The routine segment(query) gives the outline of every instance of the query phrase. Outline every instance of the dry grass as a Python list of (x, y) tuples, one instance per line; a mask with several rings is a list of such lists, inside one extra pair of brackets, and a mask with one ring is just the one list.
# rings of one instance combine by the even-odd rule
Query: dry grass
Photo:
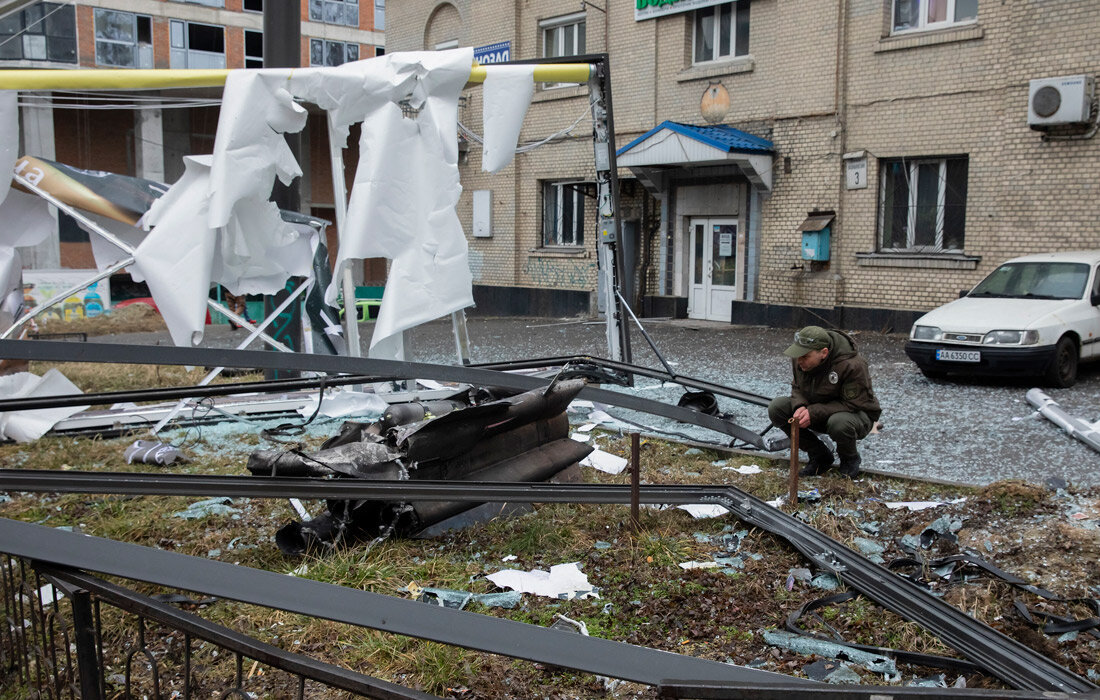
[[(753, 554), (738, 572), (680, 569), (679, 562), (710, 559), (715, 553), (715, 538), (745, 526), (729, 519), (694, 520), (683, 511), (643, 509), (639, 532), (630, 531), (628, 507), (575, 504), (542, 505), (526, 515), (498, 519), (432, 539), (388, 541), (368, 551), (362, 546), (346, 546), (329, 556), (290, 561), (280, 555), (270, 535), (293, 514), (283, 501), (238, 499), (239, 520), (216, 516), (190, 522), (171, 516), (196, 499), (73, 495), (68, 496), (12, 494), (12, 500), (0, 505), (0, 516), (56, 526), (73, 525), (88, 533), (236, 564), (286, 573), (305, 563), (305, 578), (408, 599), (409, 583), (487, 593), (494, 589), (484, 575), (508, 566), (528, 570), (576, 560), (600, 593), (600, 599), (563, 601), (524, 595), (522, 607), (511, 611), (475, 607), (471, 611), (546, 626), (559, 614), (587, 622), (591, 635), (739, 664), (760, 663), (770, 670), (797, 675), (810, 660), (786, 651), (770, 654), (760, 635), (765, 627), (781, 627), (790, 611), (828, 593), (802, 584), (786, 589), (788, 571), (808, 563), (781, 539), (753, 529), (745, 534), (740, 551)], [(548, 670), (528, 663), (227, 601), (204, 606), (202, 616), (278, 646), (435, 694), (466, 698), (537, 697), (591, 697), (605, 694), (598, 681), (590, 675)], [(865, 535), (858, 519), (844, 511), (858, 507), (882, 521), (880, 540), (886, 544), (940, 514), (898, 512), (867, 504), (866, 499), (921, 500), (969, 495), (969, 503), (951, 507), (959, 514), (1012, 510), (1032, 528), (1031, 509), (1044, 495), (1013, 485), (978, 491), (877, 478), (855, 483), (827, 476), (802, 485), (819, 491), (822, 501), (800, 505), (800, 517), (844, 543)], [(693, 450), (660, 440), (645, 440), (640, 454), (643, 483), (731, 483), (767, 500), (786, 492), (787, 465), (760, 458)], [(148, 466), (125, 466), (121, 452), (132, 439), (96, 440), (47, 437), (31, 445), (0, 445), (0, 460), (7, 466), (52, 469), (148, 470)], [(930, 634), (863, 599), (822, 611), (822, 617), (851, 641), (939, 654), (950, 651)], [(999, 584), (951, 587), (947, 600), (977, 618), (1003, 628), (1011, 595)], [(194, 473), (240, 473), (257, 437), (245, 432), (233, 447), (171, 471)], [(180, 368), (126, 367), (127, 386), (186, 384), (196, 377)], [(231, 661), (206, 646), (200, 650), (197, 676), (205, 689), (232, 675)], [(123, 383), (95, 365), (64, 369), (86, 390), (102, 390)], [(1081, 672), (1095, 662), (1095, 651), (1083, 644), (1052, 646), (1056, 659)], [(268, 672), (250, 680), (249, 690), (271, 697), (283, 697), (286, 680)], [(1078, 530), (1055, 529), (1067, 567), (1074, 549), (1089, 546)], [(625, 438), (601, 434), (602, 448), (626, 456), (630, 444)], [(156, 636), (167, 657), (178, 656), (178, 642), (164, 629)], [(587, 472), (593, 482), (625, 483), (628, 476)], [(722, 468), (760, 464), (762, 473), (746, 477)], [(626, 685), (619, 697), (653, 697), (650, 690)], [(132, 622), (116, 621), (112, 626), (117, 637), (132, 635)], [(968, 678), (968, 686), (991, 684), (989, 679)], [(340, 697), (314, 688), (309, 697)], [(1094, 585), (1100, 578), (1094, 569), (1084, 577)], [(506, 554), (518, 557), (512, 564), (500, 564)]]
[(113, 309), (102, 315), (90, 318), (79, 317), (65, 320), (56, 315), (47, 315), (44, 319), (39, 321), (39, 329), (41, 333), (85, 333), (90, 336), (140, 332), (164, 331), (166, 327), (160, 313), (147, 304), (132, 304), (121, 308)]

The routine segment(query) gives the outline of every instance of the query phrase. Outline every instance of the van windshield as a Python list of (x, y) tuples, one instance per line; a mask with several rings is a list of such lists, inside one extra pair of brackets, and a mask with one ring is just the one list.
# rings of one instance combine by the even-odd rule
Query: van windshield
[(1020, 262), (1001, 265), (974, 288), (967, 296), (976, 297), (1033, 298), (1040, 299), (1079, 299), (1083, 297), (1089, 273), (1089, 266), (1084, 263), (1054, 262)]

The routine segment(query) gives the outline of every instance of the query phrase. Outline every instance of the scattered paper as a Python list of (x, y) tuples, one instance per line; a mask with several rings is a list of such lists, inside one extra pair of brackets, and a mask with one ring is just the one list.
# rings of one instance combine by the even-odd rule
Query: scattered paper
[(571, 433), (571, 439), (578, 442), (588, 442), (591, 436), (589, 434), (577, 432)]
[(588, 419), (596, 423), (609, 423), (615, 420), (611, 415), (602, 410), (594, 410), (588, 414)]
[(690, 561), (686, 562), (679, 563), (679, 567), (685, 570), (702, 569), (718, 568), (719, 566), (718, 562), (714, 561)]
[(581, 465), (591, 467), (600, 471), (611, 474), (619, 474), (624, 470), (628, 463), (627, 459), (596, 449), (580, 462)]
[(735, 471), (736, 472), (745, 475), (757, 474), (762, 472), (761, 467), (754, 465), (743, 465), (736, 467), (723, 467), (723, 470)]
[(577, 432), (586, 433), (591, 431), (598, 426), (596, 423), (589, 423), (576, 428)]
[(508, 562), (513, 561), (517, 559), (517, 555), (509, 554), (511, 555), (507, 555), (502, 558), (502, 562)]
[(677, 507), (687, 512), (697, 519), (718, 517), (729, 513), (728, 509), (720, 505), (714, 504), (685, 504)]
[(918, 511), (945, 505), (961, 503), (967, 501), (966, 496), (948, 501), (924, 501), (902, 502), (885, 502), (884, 505), (890, 509), (898, 509), (905, 508), (911, 511)]
[(541, 596), (562, 599), (585, 598), (599, 598), (598, 594), (588, 580), (586, 575), (580, 571), (578, 562), (552, 566), (549, 571), (533, 570), (526, 572), (515, 570), (505, 570), (490, 574), (486, 578), (499, 587), (512, 589), (522, 593), (530, 593)]

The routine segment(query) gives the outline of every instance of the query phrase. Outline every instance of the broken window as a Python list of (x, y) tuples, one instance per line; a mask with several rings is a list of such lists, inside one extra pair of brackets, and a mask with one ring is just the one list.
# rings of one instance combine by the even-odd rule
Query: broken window
[(309, 0), (309, 17), (311, 21), (350, 26), (359, 27), (359, 17), (358, 0)]
[(96, 9), (94, 16), (96, 65), (136, 68), (153, 68), (151, 17), (113, 10)]
[(245, 68), (263, 68), (263, 33), (258, 31), (245, 30), (244, 35), (244, 64)]
[(584, 182), (545, 182), (543, 186), (543, 246), (580, 246), (584, 245), (585, 209)]
[(176, 20), (171, 20), (170, 27), (171, 57), (170, 62), (172, 68), (217, 69), (226, 67), (225, 54), (224, 27)]
[(880, 250), (896, 252), (963, 252), (968, 172), (968, 156), (910, 159), (885, 159), (881, 161), (880, 210)]
[(22, 10), (10, 13), (0, 19), (0, 60), (16, 60), (77, 63), (75, 10), (73, 5), (48, 2), (40, 2)]
[(978, 0), (894, 0), (892, 25), (894, 33), (938, 29), (957, 24), (972, 22), (976, 20), (978, 11)]
[(314, 38), (310, 40), (310, 66), (337, 66), (345, 63), (359, 60), (359, 45), (355, 43), (347, 43)]
[(693, 63), (703, 63), (730, 59), (734, 57), (747, 55), (749, 46), (749, 0), (739, 0), (697, 10), (693, 13), (694, 19), (693, 46)]

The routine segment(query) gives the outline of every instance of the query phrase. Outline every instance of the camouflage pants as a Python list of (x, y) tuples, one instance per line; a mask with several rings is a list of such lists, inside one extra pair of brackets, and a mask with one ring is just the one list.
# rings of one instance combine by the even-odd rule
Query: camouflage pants
[[(826, 433), (835, 443), (840, 457), (858, 455), (857, 441), (867, 436), (873, 426), (873, 422), (864, 411), (857, 412), (839, 412), (831, 415), (826, 420), (811, 422), (809, 429), (802, 429), (799, 434), (799, 447), (811, 456), (828, 452), (828, 450), (815, 433)], [(789, 435), (791, 427), (788, 423), (794, 412), (790, 396), (782, 396), (772, 400), (768, 407), (769, 418), (774, 425)]]

